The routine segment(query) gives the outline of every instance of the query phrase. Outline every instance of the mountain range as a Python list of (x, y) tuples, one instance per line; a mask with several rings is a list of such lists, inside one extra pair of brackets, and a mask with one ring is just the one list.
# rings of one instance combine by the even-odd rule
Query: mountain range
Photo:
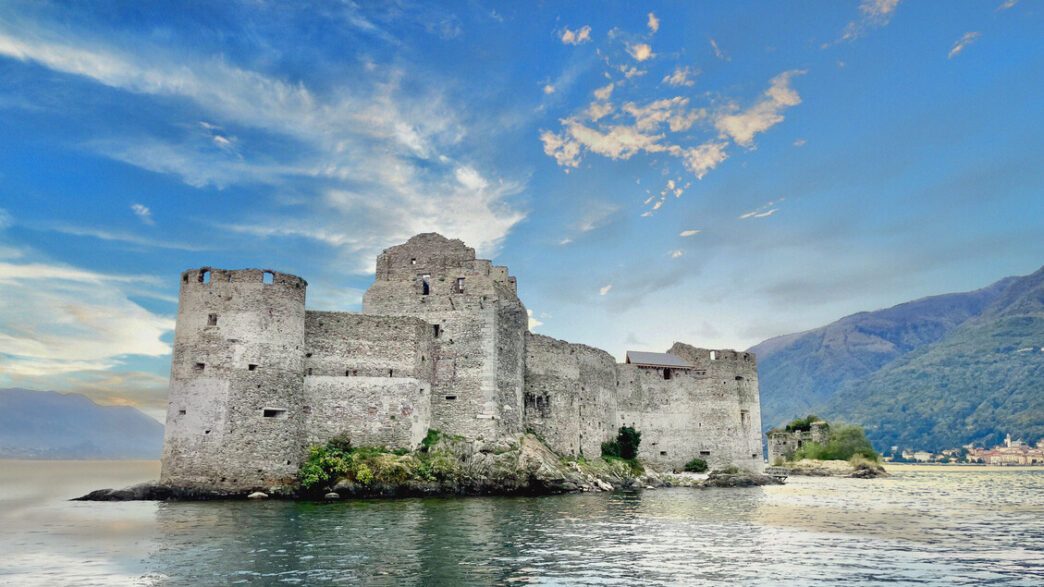
[(1044, 437), (1044, 267), (1029, 276), (1006, 278), (980, 290), (929, 297), (877, 311), (856, 313), (821, 328), (769, 339), (749, 349), (758, 355), (763, 424), (768, 429), (809, 413), (861, 425), (879, 450), (894, 447), (937, 450), (973, 443), (991, 446), (1000, 442), (1007, 433), (1031, 442)]
[(124, 406), (101, 406), (82, 395), (9, 388), (0, 390), (0, 458), (33, 459), (159, 459), (162, 453), (164, 426), (135, 408)]

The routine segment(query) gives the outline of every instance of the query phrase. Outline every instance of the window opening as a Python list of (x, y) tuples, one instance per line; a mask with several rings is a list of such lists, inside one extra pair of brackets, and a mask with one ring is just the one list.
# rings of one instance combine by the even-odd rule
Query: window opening
[(701, 456), (708, 456), (711, 454), (710, 451), (706, 450), (701, 450), (700, 453)]
[(433, 337), (435, 338), (439, 338), (440, 332), (440, 325), (436, 324), (434, 325), (433, 326)]
[(430, 283), (429, 285), (430, 275), (425, 273), (422, 277), (422, 295), (429, 295), (430, 291)]
[(210, 279), (210, 270), (201, 270), (200, 274), (198, 279), (200, 283), (209, 283)]
[(389, 377), (393, 377), (393, 370), (391, 369), (388, 370), (388, 375)]
[(263, 418), (276, 418), (278, 419), (286, 417), (286, 409), (267, 408), (263, 408)]
[(458, 396), (454, 395), (448, 395), (444, 397), (447, 400), (456, 400)]
[(248, 370), (250, 371), (254, 371), (257, 369), (258, 365), (256, 364), (249, 364), (248, 366)]
[(745, 379), (741, 376), (738, 375), (734, 377), (736, 381), (741, 381)]
[(671, 369), (669, 368), (664, 368), (663, 372), (663, 376), (664, 380), (670, 380), (672, 377)]
[(464, 293), (464, 277), (460, 277), (456, 279), (456, 285), (455, 287), (456, 293)]
[(180, 409), (182, 410), (179, 410), (178, 414), (184, 416), (182, 415), (186, 415), (186, 410), (184, 409)]
[(667, 455), (667, 451), (660, 451), (660, 455), (662, 456), (666, 456)]
[(309, 376), (313, 374), (313, 370), (312, 368), (308, 368), (307, 371), (307, 375), (309, 375)]
[(199, 371), (203, 371), (205, 368), (205, 363), (195, 363), (194, 368), (194, 370)]
[(272, 284), (274, 281), (274, 273), (271, 271), (265, 271), (263, 274), (263, 284)]
[(411, 258), (410, 260), (410, 264), (412, 265), (416, 265), (416, 258)]
[(712, 361), (716, 360), (716, 351), (711, 351), (710, 354), (710, 360)]
[(218, 321), (218, 315), (216, 314), (209, 314), (208, 317), (208, 326), (216, 326)]

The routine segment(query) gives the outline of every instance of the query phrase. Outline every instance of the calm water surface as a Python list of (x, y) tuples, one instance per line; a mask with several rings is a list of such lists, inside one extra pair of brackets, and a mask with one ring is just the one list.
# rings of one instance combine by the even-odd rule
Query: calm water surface
[(359, 500), (328, 504), (276, 502), (159, 503), (151, 502), (93, 503), (64, 501), (98, 487), (118, 487), (158, 477), (158, 462), (46, 462), (0, 461), (0, 584), (22, 585), (377, 584), (778, 584), (868, 584), (894, 581), (931, 584), (1044, 584), (1044, 469), (892, 466), (893, 478), (876, 480), (793, 478), (783, 487), (718, 490), (669, 489), (636, 493), (590, 494), (535, 498), (494, 498)]

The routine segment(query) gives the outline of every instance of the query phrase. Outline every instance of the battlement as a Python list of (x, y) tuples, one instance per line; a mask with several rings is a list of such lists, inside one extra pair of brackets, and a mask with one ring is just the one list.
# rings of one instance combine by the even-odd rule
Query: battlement
[(298, 289), (306, 288), (308, 284), (305, 280), (297, 276), (266, 269), (248, 269), (232, 270), (206, 267), (184, 271), (181, 275), (182, 286), (197, 284), (206, 285), (222, 283), (252, 283), (256, 284), (289, 286)]

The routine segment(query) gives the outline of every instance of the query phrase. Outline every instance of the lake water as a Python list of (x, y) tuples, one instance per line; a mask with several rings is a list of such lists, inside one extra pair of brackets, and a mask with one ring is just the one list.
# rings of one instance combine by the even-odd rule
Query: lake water
[(377, 584), (601, 584), (869, 584), (893, 583), (1044, 585), (1044, 469), (892, 466), (893, 478), (873, 480), (791, 478), (785, 486), (714, 490), (670, 489), (632, 493), (566, 495), (540, 498), (490, 498), (357, 500), (334, 503), (252, 502), (169, 503), (143, 502), (106, 503), (65, 501), (95, 488), (124, 486), (159, 476), (157, 462), (46, 462), (0, 461), (0, 584), (22, 585)]

